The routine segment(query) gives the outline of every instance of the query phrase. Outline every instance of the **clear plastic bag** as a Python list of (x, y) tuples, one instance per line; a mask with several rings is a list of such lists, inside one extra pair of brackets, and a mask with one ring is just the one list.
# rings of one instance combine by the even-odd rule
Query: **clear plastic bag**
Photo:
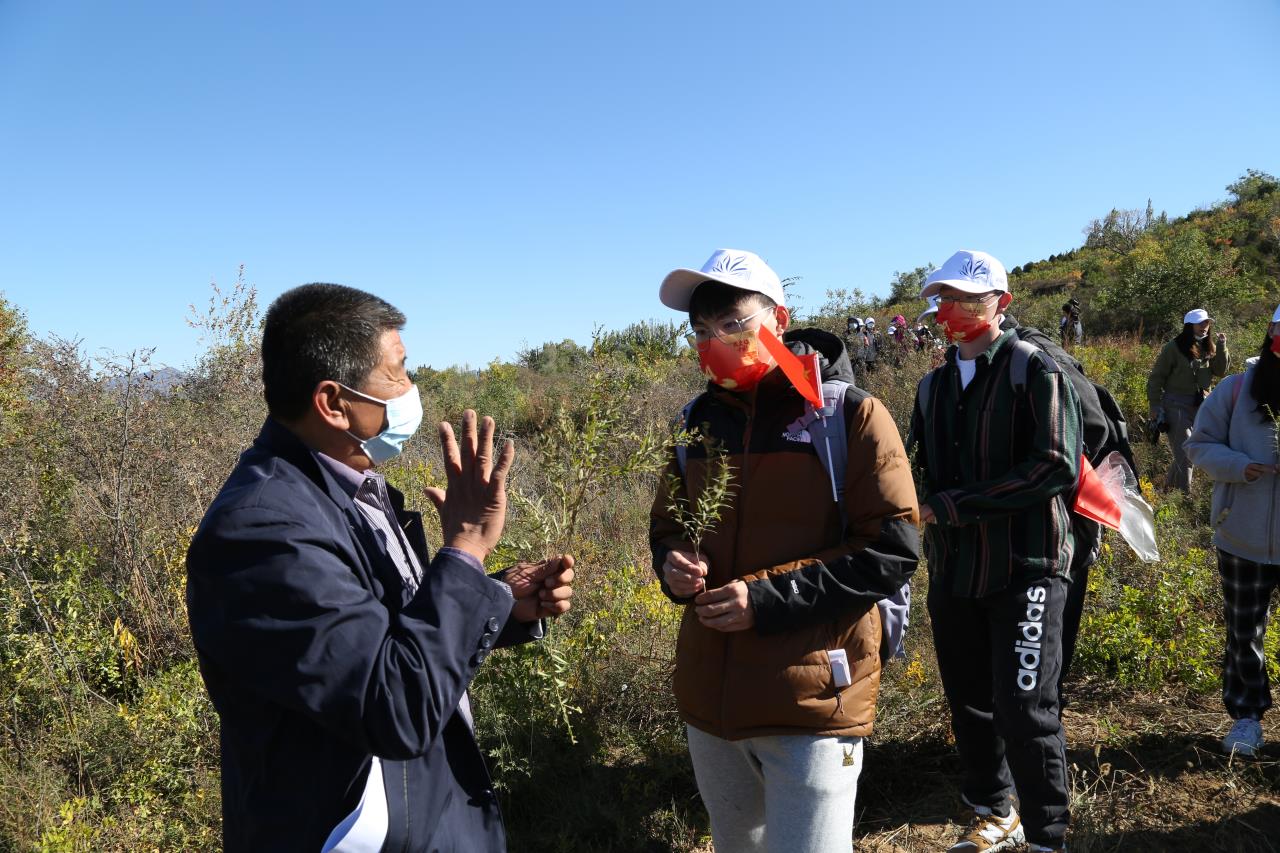
[(1095, 470), (1112, 499), (1120, 508), (1119, 526), (1115, 528), (1138, 557), (1145, 562), (1158, 562), (1160, 557), (1156, 543), (1154, 514), (1152, 508), (1142, 496), (1137, 478), (1121, 454), (1113, 450)]

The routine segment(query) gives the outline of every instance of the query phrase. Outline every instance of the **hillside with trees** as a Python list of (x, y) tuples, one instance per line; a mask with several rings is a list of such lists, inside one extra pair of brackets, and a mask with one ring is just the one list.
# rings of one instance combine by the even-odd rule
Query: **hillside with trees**
[[(258, 379), (257, 294), (243, 278), (188, 321), (202, 331), (206, 350), (180, 376), (152, 369), (147, 350), (102, 360), (89, 358), (77, 343), (30, 334), (19, 306), (0, 299), (0, 440), (7, 462), (0, 475), (0, 773), (0, 851), (213, 850), (219, 847), (218, 725), (199, 676), (185, 615), (185, 549), (204, 510), (265, 416)], [(422, 368), (415, 372), (429, 424), (477, 407), (518, 443), (508, 529), (493, 566), (566, 549), (579, 558), (574, 610), (554, 625), (546, 641), (493, 655), (473, 688), (474, 719), (498, 784), (514, 851), (707, 851), (710, 844), (669, 687), (679, 610), (660, 593), (650, 565), (646, 520), (673, 416), (702, 384), (680, 323), (639, 322), (582, 342), (547, 342), (480, 370)], [(1228, 723), (1217, 694), (1223, 632), (1221, 593), (1208, 523), (1210, 483), (1199, 477), (1188, 495), (1159, 493), (1152, 485), (1169, 460), (1167, 444), (1137, 446), (1143, 492), (1155, 507), (1160, 564), (1142, 564), (1113, 536), (1092, 574), (1066, 718), (1073, 793), (1073, 851), (1271, 851), (1280, 837), (1280, 753), (1271, 745), (1257, 761), (1228, 760), (1216, 746)], [(1011, 269), (1018, 319), (1053, 330), (1065, 298), (1082, 303), (1088, 338), (1074, 352), (1135, 420), (1145, 412), (1144, 382), (1159, 345), (1189, 307), (1208, 307), (1228, 335), (1235, 365), (1258, 348), (1280, 291), (1280, 185), (1271, 175), (1249, 170), (1220, 204), (1173, 218), (1153, 210), (1114, 210), (1086, 225), (1080, 246)], [(960, 809), (958, 770), (923, 606), (916, 607), (905, 658), (884, 671), (879, 717), (859, 787), (858, 850), (933, 850), (953, 837)], [(800, 321), (843, 333), (845, 316), (918, 315), (917, 289), (927, 266), (896, 274), (884, 297), (836, 289)], [(428, 425), (386, 473), (421, 508), (423, 487), (442, 484), (442, 461)], [(916, 382), (931, 364), (930, 353), (912, 354), (868, 380), (905, 432)], [(1278, 631), (1266, 646), (1273, 677), (1280, 677)], [(926, 565), (915, 579), (916, 603), (925, 601)]]

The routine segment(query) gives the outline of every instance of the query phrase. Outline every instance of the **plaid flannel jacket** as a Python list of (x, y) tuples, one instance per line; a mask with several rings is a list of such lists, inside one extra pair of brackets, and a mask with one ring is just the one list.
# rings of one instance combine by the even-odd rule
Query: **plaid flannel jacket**
[(926, 546), (932, 583), (945, 583), (951, 595), (977, 598), (1006, 588), (1013, 582), (1068, 573), (1073, 547), (1070, 502), (1079, 473), (1082, 425), (1079, 401), (1069, 381), (1045, 354), (1030, 360), (1026, 388), (1015, 390), (1008, 373), (1014, 331), (1005, 331), (976, 361), (975, 376), (967, 388), (961, 389), (956, 347), (952, 347), (931, 381), (929, 400), (916, 399), (907, 447), (914, 450), (926, 497), (922, 503), (932, 508), (937, 522), (926, 526)]

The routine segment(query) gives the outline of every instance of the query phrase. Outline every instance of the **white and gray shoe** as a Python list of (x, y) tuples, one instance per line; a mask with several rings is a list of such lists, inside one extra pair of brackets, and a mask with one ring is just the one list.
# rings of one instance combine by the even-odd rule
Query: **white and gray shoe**
[(1264, 744), (1260, 721), (1248, 718), (1237, 719), (1223, 741), (1224, 752), (1228, 755), (1235, 753), (1245, 757), (1254, 757)]

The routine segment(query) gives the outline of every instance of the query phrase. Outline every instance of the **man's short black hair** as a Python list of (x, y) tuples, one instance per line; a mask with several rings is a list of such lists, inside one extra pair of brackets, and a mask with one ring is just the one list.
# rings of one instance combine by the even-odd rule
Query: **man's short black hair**
[(747, 311), (775, 307), (776, 303), (768, 297), (760, 293), (730, 286), (720, 282), (709, 280), (700, 284), (694, 289), (689, 306), (689, 314), (691, 322), (714, 318), (732, 311)]
[(403, 329), (406, 319), (402, 312), (378, 297), (357, 289), (335, 284), (313, 283), (293, 288), (276, 299), (266, 313), (262, 342), (263, 383), (268, 412), (278, 419), (293, 420), (305, 414), (315, 388), (321, 381), (332, 380), (358, 390), (381, 360), (381, 337), (388, 331)]

